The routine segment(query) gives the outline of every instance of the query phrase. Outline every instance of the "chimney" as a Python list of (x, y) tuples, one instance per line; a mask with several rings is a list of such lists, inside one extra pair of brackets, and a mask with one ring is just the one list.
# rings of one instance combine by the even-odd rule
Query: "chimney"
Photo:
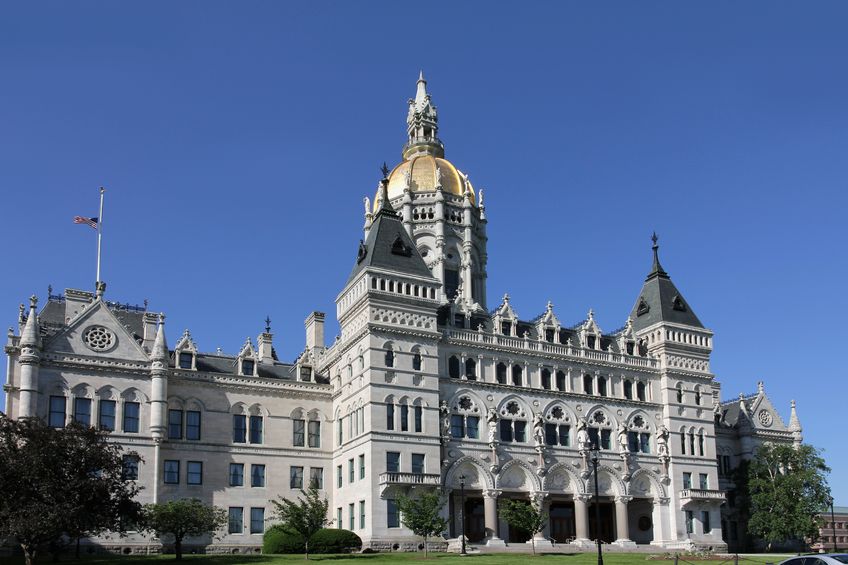
[(312, 351), (319, 349), (323, 350), (324, 346), (324, 329), (325, 313), (315, 311), (310, 314), (305, 321), (306, 339), (306, 346), (307, 350)]
[(272, 345), (273, 347), (272, 341), (273, 335), (269, 332), (263, 332), (257, 337), (259, 359), (260, 363), (267, 364), (273, 364)]
[(65, 289), (65, 323), (66, 323), (75, 317), (87, 307), (93, 301), (94, 297), (93, 293), (87, 291), (72, 289)]

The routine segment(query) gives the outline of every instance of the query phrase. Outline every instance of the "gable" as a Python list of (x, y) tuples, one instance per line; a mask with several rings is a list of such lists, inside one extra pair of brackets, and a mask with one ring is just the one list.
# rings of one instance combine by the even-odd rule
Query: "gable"
[(753, 401), (750, 408), (751, 418), (754, 427), (758, 429), (785, 430), (787, 429), (778, 412), (774, 407), (769, 398), (763, 392)]
[(68, 322), (68, 326), (47, 340), (43, 346), (44, 352), (53, 352), (70, 353), (89, 356), (98, 356), (142, 362), (148, 362), (149, 358), (134, 337), (108, 307), (98, 299), (90, 305), (77, 316)]

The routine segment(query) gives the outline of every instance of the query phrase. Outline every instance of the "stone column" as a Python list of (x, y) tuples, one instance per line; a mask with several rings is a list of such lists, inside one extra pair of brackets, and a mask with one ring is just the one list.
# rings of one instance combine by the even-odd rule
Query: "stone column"
[(669, 517), (669, 497), (658, 497), (653, 500), (652, 515), (652, 522), (653, 538), (651, 544), (661, 546), (665, 543), (669, 536), (667, 535), (670, 530), (669, 526), (667, 526)]
[(625, 547), (635, 547), (636, 543), (629, 539), (628, 502), (633, 498), (628, 496), (616, 496), (615, 501), (616, 527), (616, 540), (613, 544)]
[(497, 498), (501, 491), (495, 490), (483, 490), (484, 510), (485, 536), (486, 546), (505, 546), (504, 541), (498, 537), (498, 526), (497, 503)]
[(590, 547), (593, 545), (588, 535), (588, 501), (592, 496), (584, 494), (575, 494), (573, 499), (575, 511), (575, 528), (576, 536), (573, 545)]

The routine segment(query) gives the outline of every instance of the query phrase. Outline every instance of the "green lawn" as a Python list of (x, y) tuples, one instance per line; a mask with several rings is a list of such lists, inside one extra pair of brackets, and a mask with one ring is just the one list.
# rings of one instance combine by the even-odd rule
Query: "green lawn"
[[(407, 562), (419, 564), (448, 565), (462, 563), (466, 565), (515, 565), (518, 561), (529, 558), (540, 563), (561, 563), (571, 565), (597, 565), (597, 555), (591, 552), (574, 554), (547, 554), (535, 556), (515, 553), (469, 555), (464, 557), (453, 554), (433, 553), (426, 562), (421, 553), (385, 553), (346, 555), (314, 555), (310, 561), (323, 562), (328, 565), (357, 563), (363, 565)], [(197, 565), (282, 564), (304, 564), (303, 555), (186, 555), (183, 560)], [(88, 557), (76, 562), (71, 555), (64, 555), (60, 562), (67, 563), (96, 564), (165, 563), (176, 562), (173, 555), (141, 557), (106, 556)], [(608, 553), (604, 555), (604, 565), (672, 565), (673, 561), (649, 559), (649, 554)], [(753, 565), (769, 563), (777, 563), (787, 556), (781, 555), (740, 556), (739, 565)], [(681, 555), (679, 565), (718, 565), (722, 561), (698, 561)], [(38, 563), (52, 563), (50, 555), (41, 555)], [(15, 558), (9, 561), (9, 565), (21, 565), (24, 560)], [(725, 565), (733, 565), (732, 560)]]

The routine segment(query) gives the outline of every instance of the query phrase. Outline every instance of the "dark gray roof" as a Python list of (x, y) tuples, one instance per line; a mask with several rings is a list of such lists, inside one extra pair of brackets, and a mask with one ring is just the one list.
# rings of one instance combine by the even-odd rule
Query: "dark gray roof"
[(658, 248), (655, 244), (653, 248), (654, 254), (652, 269), (647, 277), (630, 315), (635, 331), (641, 330), (658, 322), (663, 321), (703, 328), (702, 324), (680, 292), (660, 265), (657, 252)]
[(358, 259), (348, 279), (348, 283), (368, 267), (375, 267), (390, 270), (396, 273), (432, 278), (432, 275), (412, 240), (407, 233), (399, 217), (389, 209), (380, 209), (373, 221), (366, 241), (361, 244)]
[[(51, 336), (57, 333), (67, 326), (65, 318), (66, 310), (66, 303), (63, 296), (51, 296), (39, 314), (39, 321), (41, 325), (42, 336)], [(141, 340), (143, 336), (143, 316), (145, 312), (137, 307), (129, 307), (120, 303), (106, 302), (105, 303), (123, 326), (127, 328), (136, 340)]]
[[(720, 402), (720, 407), (722, 415), (722, 422), (731, 427), (736, 426), (739, 420), (740, 410), (740, 402), (738, 398)], [(756, 398), (757, 393), (743, 396), (746, 405), (752, 400)]]
[[(196, 367), (198, 371), (214, 373), (220, 373), (232, 375), (236, 373), (236, 357), (227, 355), (221, 355), (198, 353), (196, 359)], [(264, 378), (285, 379), (289, 380), (295, 378), (293, 372), (295, 365), (276, 362), (272, 364), (261, 363), (257, 364), (258, 376)]]

